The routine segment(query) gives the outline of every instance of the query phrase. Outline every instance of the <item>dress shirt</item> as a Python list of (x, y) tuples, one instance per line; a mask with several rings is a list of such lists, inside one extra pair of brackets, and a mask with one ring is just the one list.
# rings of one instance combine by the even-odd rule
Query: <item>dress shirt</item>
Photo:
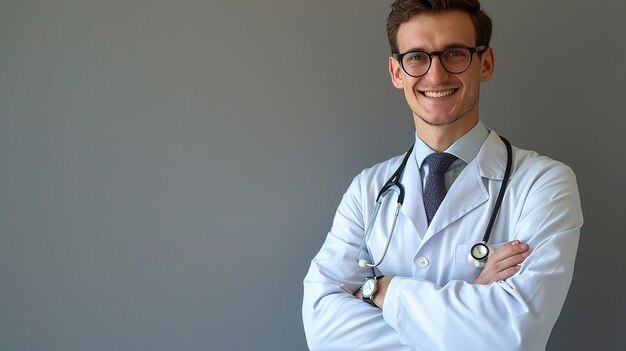
[[(471, 160), (475, 158), (484, 142), (488, 138), (489, 132), (480, 119), (479, 122), (469, 131), (443, 152), (453, 154), (458, 158), (448, 169), (445, 174), (445, 183), (447, 190)], [(415, 159), (419, 168), (422, 181), (422, 188), (425, 186), (429, 165), (423, 161), (430, 154), (436, 152), (429, 147), (416, 133), (415, 138), (415, 145), (414, 150)]]

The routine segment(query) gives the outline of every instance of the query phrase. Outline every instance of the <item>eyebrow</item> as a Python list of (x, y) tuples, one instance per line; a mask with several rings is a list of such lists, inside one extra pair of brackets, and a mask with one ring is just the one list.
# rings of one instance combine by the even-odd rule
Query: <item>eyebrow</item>
[[(442, 49), (440, 50), (436, 50), (430, 51), (432, 52), (443, 51), (447, 49), (454, 48), (471, 48), (472, 46), (460, 43), (451, 43), (453, 44), (449, 44)], [(404, 53), (417, 51), (426, 52), (428, 53), (429, 51), (424, 48), (418, 47), (414, 47), (404, 51)]]

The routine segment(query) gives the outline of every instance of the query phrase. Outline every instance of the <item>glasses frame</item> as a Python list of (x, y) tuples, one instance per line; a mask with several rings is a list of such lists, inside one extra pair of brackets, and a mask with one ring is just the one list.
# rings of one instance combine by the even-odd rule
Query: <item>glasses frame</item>
[[(485, 45), (481, 45), (476, 47), (462, 47), (464, 46), (451, 47), (441, 51), (437, 51), (427, 52), (419, 50), (412, 50), (401, 54), (397, 53), (392, 53), (392, 55), (400, 64), (405, 73), (412, 77), (417, 78), (421, 77), (427, 74), (431, 67), (432, 66), (433, 56), (438, 56), (441, 66), (448, 72), (452, 74), (460, 74), (466, 71), (472, 65), (474, 53), (480, 54), (489, 48)], [(460, 71), (456, 72), (451, 71), (443, 64), (443, 60), (441, 58), (444, 53), (450, 50), (454, 50), (455, 49), (467, 49), (470, 53), (470, 59), (468, 64), (466, 68)], [(420, 75), (412, 75), (405, 69), (403, 61), (404, 56), (412, 53), (421, 53), (427, 55), (429, 58), (429, 63), (428, 67), (424, 73)]]

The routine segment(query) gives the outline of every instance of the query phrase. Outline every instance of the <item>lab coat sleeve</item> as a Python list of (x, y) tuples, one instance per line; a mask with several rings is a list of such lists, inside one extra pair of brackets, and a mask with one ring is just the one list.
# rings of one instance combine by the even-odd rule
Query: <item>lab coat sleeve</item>
[(531, 252), (516, 275), (504, 281), (487, 285), (479, 285), (463, 281), (451, 281), (441, 286), (425, 280), (403, 277), (394, 277), (389, 286), (383, 308), (384, 318), (398, 333), (401, 342), (421, 350), (543, 350), (564, 303), (572, 278), (582, 218), (579, 195), (574, 174), (568, 166), (553, 161), (538, 173), (526, 192), (509, 191), (516, 202), (521, 206), (516, 223), (512, 223), (513, 237), (530, 244)]
[(304, 290), (302, 311), (304, 327), (308, 345), (311, 350), (404, 350), (409, 348), (400, 344), (397, 333), (386, 323), (382, 316), (382, 311), (354, 297), (353, 293), (358, 290), (366, 277), (373, 274), (372, 268), (360, 268), (355, 260), (360, 241), (364, 232), (364, 219), (362, 214), (360, 177), (357, 176), (344, 195), (335, 215), (332, 227), (319, 252), (312, 261), (308, 272), (304, 280)]

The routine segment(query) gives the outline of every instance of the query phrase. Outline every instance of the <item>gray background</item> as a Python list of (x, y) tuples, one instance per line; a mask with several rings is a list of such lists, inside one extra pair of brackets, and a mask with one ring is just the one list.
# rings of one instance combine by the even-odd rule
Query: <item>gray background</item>
[[(302, 280), (329, 227), (338, 202), (353, 176), (361, 169), (404, 151), (413, 140), (413, 126), (401, 93), (392, 88), (387, 73), (388, 51), (384, 27), (389, 1), (197, 0), (162, 1), (0, 0), (0, 350), (301, 350), (306, 348), (300, 313)], [(585, 217), (573, 284), (564, 309), (548, 344), (548, 350), (623, 350), (626, 309), (623, 252), (626, 245), (624, 139), (626, 56), (624, 13), (626, 5), (622, 0), (504, 1), (490, 0), (483, 3), (495, 19), (496, 77), (482, 88), (481, 115), (486, 125), (507, 136), (515, 145), (536, 150), (572, 165), (578, 177)]]

